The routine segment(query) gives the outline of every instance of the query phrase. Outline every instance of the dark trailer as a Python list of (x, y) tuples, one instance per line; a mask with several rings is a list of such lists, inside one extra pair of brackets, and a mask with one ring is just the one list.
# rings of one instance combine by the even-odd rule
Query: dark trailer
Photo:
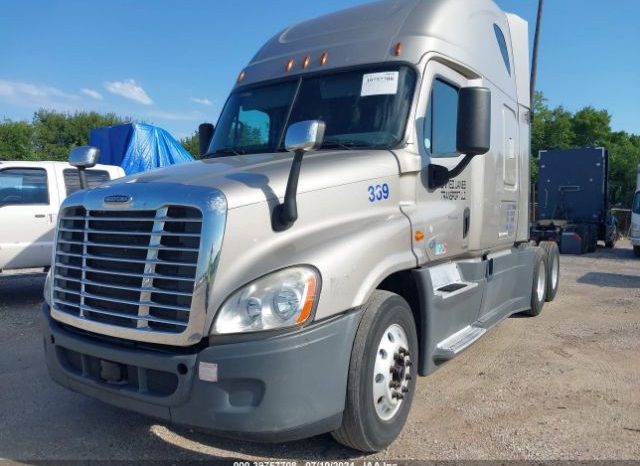
[(582, 253), (595, 251), (599, 239), (608, 247), (613, 247), (617, 234), (614, 221), (610, 215), (608, 189), (608, 151), (604, 148), (583, 148), (564, 150), (544, 150), (539, 152), (539, 172), (537, 190), (536, 224), (532, 227), (531, 236), (535, 241), (554, 240), (560, 244), (561, 251), (567, 253)]

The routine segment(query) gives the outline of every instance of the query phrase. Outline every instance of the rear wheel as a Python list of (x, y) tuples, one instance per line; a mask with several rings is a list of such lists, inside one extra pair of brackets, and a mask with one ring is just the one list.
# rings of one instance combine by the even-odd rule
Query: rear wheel
[(341, 427), (331, 434), (340, 443), (357, 450), (368, 452), (380, 451), (392, 443), (402, 430), (409, 412), (415, 389), (415, 381), (417, 374), (417, 357), (418, 351), (417, 336), (414, 319), (408, 304), (403, 298), (391, 292), (376, 290), (364, 307), (364, 314), (356, 335), (352, 352), (348, 379), (346, 404)]
[(547, 273), (546, 254), (543, 248), (539, 247), (535, 251), (531, 301), (531, 306), (529, 310), (523, 312), (523, 314), (530, 316), (538, 316), (542, 311), (546, 297), (547, 281)]
[(546, 302), (551, 302), (555, 298), (559, 286), (560, 268), (560, 260), (559, 249), (556, 243), (551, 241), (541, 242), (540, 246), (544, 251), (546, 255), (546, 265), (547, 263), (546, 272), (547, 277), (546, 294)]

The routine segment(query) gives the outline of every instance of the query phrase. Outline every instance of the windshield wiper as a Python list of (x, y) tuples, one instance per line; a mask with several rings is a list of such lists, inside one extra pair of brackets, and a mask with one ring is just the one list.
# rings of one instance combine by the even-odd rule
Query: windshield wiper
[(241, 149), (233, 147), (224, 147), (226, 148), (221, 148), (203, 155), (202, 158), (210, 158), (216, 155), (243, 155), (245, 152)]
[(330, 140), (322, 142), (321, 148), (341, 148), (347, 150), (352, 150), (356, 147), (361, 146), (354, 141), (340, 141)]

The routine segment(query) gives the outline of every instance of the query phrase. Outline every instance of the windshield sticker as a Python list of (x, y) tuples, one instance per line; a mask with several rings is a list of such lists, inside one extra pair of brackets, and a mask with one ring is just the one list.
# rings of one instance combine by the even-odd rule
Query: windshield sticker
[(397, 70), (392, 72), (384, 72), (365, 74), (363, 75), (363, 79), (361, 93), (361, 97), (380, 95), (396, 95), (398, 91), (399, 73)]

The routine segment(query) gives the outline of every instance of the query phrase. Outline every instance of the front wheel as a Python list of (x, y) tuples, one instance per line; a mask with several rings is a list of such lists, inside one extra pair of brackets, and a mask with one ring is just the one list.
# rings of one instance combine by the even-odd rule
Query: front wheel
[(346, 404), (341, 427), (331, 434), (339, 443), (364, 452), (375, 452), (384, 449), (394, 441), (401, 431), (407, 419), (414, 393), (417, 374), (417, 364), (418, 346), (415, 322), (409, 306), (403, 298), (388, 291), (377, 290), (363, 307), (364, 313), (355, 338), (349, 369)]

